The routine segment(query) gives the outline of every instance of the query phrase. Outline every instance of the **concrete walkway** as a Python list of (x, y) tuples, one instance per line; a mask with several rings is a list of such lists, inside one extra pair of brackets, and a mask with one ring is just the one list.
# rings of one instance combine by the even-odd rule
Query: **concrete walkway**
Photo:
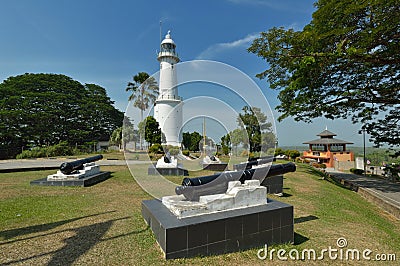
[(327, 169), (326, 172), (333, 178), (345, 186), (350, 188), (356, 191), (364, 197), (373, 202), (377, 204), (377, 205), (393, 215), (398, 219), (400, 219), (400, 182), (391, 182), (387, 179), (371, 177), (367, 176), (361, 176), (353, 174), (336, 171), (331, 169)]
[[(23, 159), (21, 160), (0, 160), (0, 172), (9, 172), (22, 171), (37, 170), (54, 169), (58, 169), (63, 162), (69, 162), (77, 159)], [(108, 160), (104, 159), (96, 162), (99, 166), (121, 165), (134, 164), (149, 163), (145, 161), (127, 160)]]

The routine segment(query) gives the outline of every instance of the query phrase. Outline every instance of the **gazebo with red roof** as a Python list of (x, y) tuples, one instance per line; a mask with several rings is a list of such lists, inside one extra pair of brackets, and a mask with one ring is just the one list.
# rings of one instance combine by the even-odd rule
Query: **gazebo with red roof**
[(304, 158), (314, 159), (319, 162), (324, 164), (328, 167), (334, 167), (335, 161), (342, 162), (354, 162), (354, 154), (352, 151), (348, 151), (346, 145), (348, 144), (352, 144), (354, 143), (334, 138), (336, 134), (329, 131), (326, 129), (317, 135), (321, 138), (305, 142), (302, 144), (309, 144), (309, 150), (302, 153)]

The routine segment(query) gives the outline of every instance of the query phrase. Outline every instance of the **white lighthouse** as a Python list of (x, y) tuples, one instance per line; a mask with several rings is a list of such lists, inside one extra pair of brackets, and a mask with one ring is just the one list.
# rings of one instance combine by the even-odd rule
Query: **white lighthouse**
[(182, 107), (183, 103), (181, 97), (178, 96), (177, 77), (176, 65), (180, 60), (175, 50), (176, 46), (174, 42), (171, 38), (170, 31), (168, 32), (161, 44), (160, 51), (157, 58), (160, 63), (159, 94), (154, 110), (154, 116), (160, 127), (165, 137), (164, 144), (176, 146), (180, 146), (181, 142), (179, 138), (179, 134), (182, 124)]

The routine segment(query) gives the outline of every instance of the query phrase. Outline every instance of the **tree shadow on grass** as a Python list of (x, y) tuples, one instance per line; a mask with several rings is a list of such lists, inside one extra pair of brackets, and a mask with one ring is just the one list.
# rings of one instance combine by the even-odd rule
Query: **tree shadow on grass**
[(312, 215), (307, 215), (309, 216), (297, 217), (299, 218), (294, 218), (294, 222), (295, 224), (300, 223), (301, 223), (305, 222), (320, 219), (316, 216)]
[(65, 246), (55, 252), (50, 261), (47, 265), (71, 265), (75, 261), (82, 255), (91, 249), (94, 245), (100, 241), (103, 236), (109, 229), (113, 225), (114, 220), (108, 220), (110, 221), (103, 222), (81, 227), (73, 230), (76, 234), (73, 236), (64, 240)]
[(79, 220), (87, 218), (101, 215), (111, 213), (116, 211), (109, 211), (107, 212), (106, 212), (90, 215), (79, 217), (61, 221), (50, 223), (31, 226), (22, 228), (18, 228), (9, 230), (1, 231), (0, 234), (0, 238), (5, 239), (5, 240), (13, 238), (24, 235), (28, 235), (34, 233), (44, 232), (65, 224)]
[(39, 254), (14, 261), (9, 261), (3, 265), (10, 265), (16, 263), (26, 262), (33, 259), (45, 256), (51, 255), (51, 259), (46, 265), (71, 265), (81, 256), (86, 253), (98, 243), (103, 241), (107, 241), (122, 237), (141, 233), (149, 229), (149, 226), (143, 229), (136, 231), (107, 238), (103, 238), (107, 231), (110, 229), (114, 222), (121, 220), (129, 219), (132, 217), (123, 217), (80, 227), (79, 228), (67, 229), (64, 231), (71, 231), (75, 233), (73, 236), (64, 240), (65, 244), (63, 247), (57, 250)]

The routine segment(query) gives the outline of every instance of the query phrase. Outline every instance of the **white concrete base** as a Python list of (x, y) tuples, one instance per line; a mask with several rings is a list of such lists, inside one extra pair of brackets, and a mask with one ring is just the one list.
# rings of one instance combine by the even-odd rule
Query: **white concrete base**
[(101, 173), (100, 172), (100, 166), (95, 164), (95, 162), (91, 162), (83, 165), (84, 169), (80, 170), (77, 172), (73, 174), (69, 174), (67, 175), (63, 174), (59, 169), (56, 174), (50, 175), (48, 175), (47, 179), (48, 181), (59, 180), (75, 179), (79, 179), (87, 177)]
[(169, 163), (165, 163), (164, 158), (164, 156), (158, 160), (156, 164), (156, 168), (176, 168), (181, 167), (182, 169), (182, 165), (178, 164), (178, 161), (176, 157), (175, 156), (171, 156), (171, 162)]
[(162, 202), (178, 219), (189, 217), (236, 209), (267, 204), (266, 196), (267, 192), (267, 188), (260, 185), (259, 180), (246, 180), (243, 185), (238, 181), (229, 182), (228, 188), (225, 194), (220, 194), (201, 196), (198, 202), (194, 201), (187, 201), (183, 195), (166, 196), (162, 198)]
[(219, 164), (221, 163), (220, 159), (215, 156), (214, 155), (215, 161), (211, 160), (209, 156), (205, 156), (203, 159), (203, 164)]

